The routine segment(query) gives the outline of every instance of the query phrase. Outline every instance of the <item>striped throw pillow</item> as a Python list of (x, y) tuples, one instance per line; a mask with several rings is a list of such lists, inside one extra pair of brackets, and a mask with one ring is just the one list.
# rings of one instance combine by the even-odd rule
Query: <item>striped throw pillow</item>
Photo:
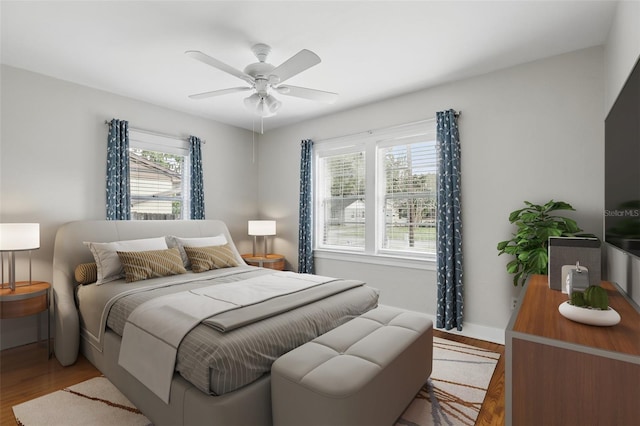
[(180, 253), (176, 247), (171, 249), (159, 250), (124, 252), (118, 251), (117, 253), (125, 272), (125, 282), (132, 282), (151, 278), (167, 276), (186, 273)]
[(94, 283), (97, 281), (97, 263), (84, 263), (78, 265), (75, 269), (74, 273), (76, 281), (80, 284), (84, 285)]
[(197, 273), (215, 269), (238, 266), (238, 263), (234, 254), (228, 244), (223, 245), (203, 247), (194, 247), (184, 246), (184, 249), (191, 263), (192, 270)]

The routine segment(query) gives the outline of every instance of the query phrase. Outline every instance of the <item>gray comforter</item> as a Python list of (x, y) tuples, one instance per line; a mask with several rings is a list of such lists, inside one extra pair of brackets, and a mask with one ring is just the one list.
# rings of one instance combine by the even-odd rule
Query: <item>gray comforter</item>
[[(377, 305), (378, 291), (349, 280), (335, 280), (343, 289), (330, 296), (311, 296), (301, 293), (285, 297), (304, 300), (302, 306), (291, 308), (288, 301), (279, 298), (268, 303), (248, 307), (222, 314), (216, 321), (234, 325), (225, 332), (202, 323), (189, 332), (178, 348), (176, 369), (182, 376), (204, 392), (219, 395), (235, 390), (252, 382), (270, 371), (271, 364), (284, 353), (369, 310)], [(158, 296), (220, 283), (238, 282), (273, 271), (251, 267), (239, 267), (202, 274), (187, 274), (179, 278), (171, 277), (130, 284), (117, 282), (96, 286), (84, 286), (79, 289), (78, 296), (84, 338), (100, 348), (105, 325), (122, 335), (127, 316), (139, 305)], [(245, 323), (243, 309), (250, 311), (259, 311), (258, 317), (261, 321)], [(273, 313), (265, 314), (265, 308)]]

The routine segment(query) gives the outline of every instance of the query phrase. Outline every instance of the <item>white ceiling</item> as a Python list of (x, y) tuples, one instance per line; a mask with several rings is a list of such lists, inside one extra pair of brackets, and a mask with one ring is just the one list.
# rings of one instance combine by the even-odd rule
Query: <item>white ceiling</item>
[(616, 1), (343, 1), (339, 2), (319, 1), (232, 1), (44, 1), (38, 2), (1, 0), (1, 61), (5, 64), (249, 129), (253, 126), (253, 117), (242, 105), (247, 92), (195, 101), (186, 97), (191, 94), (244, 85), (240, 79), (184, 56), (185, 50), (199, 50), (241, 70), (248, 64), (256, 61), (250, 49), (254, 43), (267, 43), (273, 48), (267, 61), (277, 66), (302, 49), (312, 50), (322, 58), (322, 63), (288, 80), (289, 84), (340, 93), (338, 101), (331, 106), (277, 94), (283, 105), (275, 117), (265, 119), (263, 128), (267, 130), (447, 82), (542, 58), (605, 43), (616, 6)]

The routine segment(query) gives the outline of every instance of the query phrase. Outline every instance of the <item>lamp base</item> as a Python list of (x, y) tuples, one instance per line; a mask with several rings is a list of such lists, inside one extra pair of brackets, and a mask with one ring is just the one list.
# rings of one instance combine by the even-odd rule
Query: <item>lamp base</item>
[(253, 245), (253, 249), (252, 253), (253, 257), (266, 257), (268, 253), (267, 252), (267, 236), (263, 236), (264, 247), (262, 253), (257, 253), (256, 249), (257, 245), (257, 236), (254, 236)]
[[(9, 252), (8, 267), (8, 275), (9, 281), (6, 283), (3, 282), (0, 286), (0, 288), (4, 289), (8, 288), (15, 292), (16, 285), (15, 262), (15, 252)], [(19, 286), (24, 286), (32, 284), (32, 267), (31, 252), (29, 249), (29, 282), (22, 281)], [(2, 270), (0, 275), (0, 279), (4, 279), (4, 255), (1, 259), (2, 266)]]

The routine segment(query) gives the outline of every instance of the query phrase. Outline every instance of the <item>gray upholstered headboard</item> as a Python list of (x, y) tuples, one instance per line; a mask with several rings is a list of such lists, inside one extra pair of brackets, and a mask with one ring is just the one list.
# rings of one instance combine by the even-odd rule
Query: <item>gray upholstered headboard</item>
[(74, 270), (79, 263), (93, 262), (93, 257), (88, 247), (82, 243), (86, 241), (106, 242), (146, 238), (170, 235), (182, 237), (200, 237), (224, 234), (238, 259), (243, 262), (224, 222), (217, 220), (196, 220), (192, 221), (80, 221), (67, 223), (58, 229), (55, 240), (53, 263), (53, 292), (55, 339), (54, 347), (56, 358), (64, 366), (73, 364), (77, 359), (80, 341), (79, 318), (75, 303), (75, 286)]

